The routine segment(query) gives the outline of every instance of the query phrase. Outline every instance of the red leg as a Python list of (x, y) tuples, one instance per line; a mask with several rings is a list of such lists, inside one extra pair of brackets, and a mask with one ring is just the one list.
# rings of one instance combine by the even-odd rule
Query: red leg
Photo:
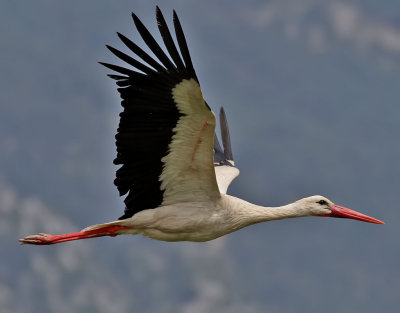
[(118, 230), (132, 229), (134, 227), (124, 226), (106, 226), (104, 227), (92, 230), (66, 234), (58, 235), (54, 235), (41, 233), (37, 235), (32, 235), (18, 240), (22, 244), (47, 245), (68, 241), (90, 238), (96, 237), (107, 236), (115, 236), (119, 235)]

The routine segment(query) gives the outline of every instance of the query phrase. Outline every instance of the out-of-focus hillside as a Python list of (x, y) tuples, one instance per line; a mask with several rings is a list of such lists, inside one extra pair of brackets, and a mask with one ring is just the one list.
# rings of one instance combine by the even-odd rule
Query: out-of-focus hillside
[(115, 32), (120, 32), (141, 43), (129, 15), (133, 10), (153, 32), (157, 32), (154, 1), (70, 1), (61, 3), (39, 0), (34, 2), (4, 2), (0, 4), (1, 90), (0, 139), (0, 312), (7, 312), (216, 312), (395, 312), (399, 305), (400, 271), (398, 190), (400, 185), (399, 141), (400, 127), (400, 2), (295, 0), (281, 1), (171, 1), (160, 5), (169, 23), (175, 7), (181, 19), (205, 97), (214, 110), (225, 107), (230, 124), (235, 159), (242, 173), (231, 187), (230, 194), (264, 205), (278, 205), (314, 194), (323, 194), (338, 203), (386, 221), (384, 226), (342, 220), (309, 218), (274, 222), (253, 226), (209, 243), (162, 243), (139, 237), (102, 238), (50, 247), (17, 246), (17, 237), (37, 232), (62, 233), (116, 218), (122, 214), (123, 203), (113, 185), (114, 133), (118, 122), (119, 100), (115, 87), (97, 61), (116, 62), (104, 46), (105, 42), (122, 49)]

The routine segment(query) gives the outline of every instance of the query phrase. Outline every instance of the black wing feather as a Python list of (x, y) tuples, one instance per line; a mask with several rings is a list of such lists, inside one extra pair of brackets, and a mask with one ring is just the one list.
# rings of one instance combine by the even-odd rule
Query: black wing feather
[(124, 36), (118, 33), (119, 38), (134, 54), (146, 63), (146, 65), (114, 48), (107, 46), (113, 54), (130, 65), (143, 73), (116, 65), (105, 63), (99, 63), (121, 74), (119, 75), (111, 74), (110, 77), (116, 81), (121, 98), (121, 103), (123, 110), (120, 115), (120, 121), (116, 136), (117, 155), (113, 163), (121, 166), (116, 173), (115, 183), (121, 196), (127, 195), (124, 201), (126, 206), (124, 214), (120, 219), (129, 218), (141, 210), (158, 207), (162, 203), (163, 195), (159, 178), (163, 168), (162, 158), (168, 153), (168, 147), (175, 127), (181, 115), (172, 97), (172, 89), (184, 79), (197, 78), (191, 62), (183, 32), (174, 11), (174, 23), (180, 50), (183, 60), (181, 58), (160, 11), (157, 7), (157, 19), (161, 35), (170, 55), (171, 59), (164, 53), (153, 37), (136, 15), (132, 15), (137, 29), (146, 44), (158, 59), (152, 58), (133, 42)]
[(130, 75), (134, 75), (135, 71), (130, 70), (123, 67), (107, 63), (101, 62), (98, 63), (112, 70), (120, 73), (123, 74), (130, 76)]
[(219, 118), (220, 116), (220, 125), (222, 141), (224, 149), (224, 153), (227, 159), (229, 160), (233, 160), (233, 156), (231, 147), (231, 143), (230, 138), (229, 129), (225, 112), (223, 108), (221, 106)]
[(225, 112), (222, 106), (219, 115), (221, 136), (223, 145), (223, 150), (220, 144), (216, 134), (214, 134), (214, 165), (217, 166), (223, 165), (234, 166), (230, 161), (234, 161), (232, 151), (230, 138), (229, 129)]
[(224, 152), (222, 149), (220, 144), (216, 132), (214, 135), (214, 165), (218, 165), (226, 159)]
[(155, 69), (160, 72), (165, 71), (165, 68), (162, 66), (155, 60), (133, 42), (123, 35), (117, 32), (117, 34), (122, 42), (134, 53), (138, 56), (149, 65), (153, 67)]
[(126, 76), (112, 74), (108, 74), (107, 76), (113, 79), (118, 81), (119, 80), (124, 80), (130, 78)]
[(125, 62), (138, 69), (148, 74), (153, 74), (154, 72), (154, 70), (144, 65), (135, 59), (116, 49), (108, 45), (105, 46), (116, 56)]
[(165, 45), (171, 57), (175, 63), (177, 67), (178, 70), (183, 70), (185, 69), (185, 65), (184, 65), (177, 49), (170, 33), (167, 25), (163, 15), (161, 11), (157, 5), (156, 10), (156, 14), (158, 26), (161, 35)]
[(178, 17), (175, 10), (173, 12), (173, 19), (175, 30), (177, 41), (187, 70), (188, 71), (195, 77), (196, 81), (198, 81), (192, 62), (190, 55), (185, 37)]
[(141, 36), (147, 45), (160, 61), (168, 70), (173, 71), (176, 69), (174, 65), (171, 61), (158, 44), (154, 38), (140, 20), (133, 12), (132, 15), (135, 25)]

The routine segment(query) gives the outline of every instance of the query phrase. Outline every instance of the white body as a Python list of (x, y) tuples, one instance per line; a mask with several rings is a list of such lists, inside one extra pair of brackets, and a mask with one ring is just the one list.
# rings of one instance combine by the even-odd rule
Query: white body
[[(329, 209), (323, 208), (319, 205), (312, 205), (321, 199), (327, 199), (320, 196), (309, 197), (281, 207), (266, 207), (255, 205), (243, 200), (229, 195), (221, 194), (221, 197), (213, 203), (209, 202), (198, 202), (182, 203), (164, 206), (153, 209), (144, 210), (136, 214), (131, 218), (110, 223), (91, 226), (82, 231), (92, 230), (113, 225), (124, 226), (128, 226), (133, 228), (118, 231), (118, 234), (138, 234), (158, 240), (165, 241), (209, 241), (255, 223), (292, 217), (299, 217), (329, 213)], [(310, 206), (315, 209), (310, 210)]]

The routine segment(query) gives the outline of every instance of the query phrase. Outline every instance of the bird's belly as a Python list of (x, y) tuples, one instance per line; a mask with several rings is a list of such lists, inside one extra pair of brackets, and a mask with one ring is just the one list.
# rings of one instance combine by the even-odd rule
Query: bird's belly
[(226, 224), (226, 220), (222, 214), (214, 212), (210, 214), (195, 214), (189, 210), (182, 214), (182, 210), (177, 214), (173, 214), (174, 212), (164, 212), (158, 208), (158, 211), (148, 212), (150, 213), (154, 213), (148, 221), (151, 220), (151, 222), (144, 223), (143, 227), (136, 229), (135, 233), (158, 240), (165, 241), (191, 241), (200, 242), (212, 240), (224, 235), (229, 232), (229, 228)]
[(175, 233), (171, 232), (167, 232), (157, 229), (146, 229), (140, 233), (144, 236), (149, 237), (156, 240), (172, 242), (181, 241), (203, 242), (215, 239), (225, 234), (214, 233), (210, 232), (181, 232)]
[(168, 222), (161, 224), (145, 228), (141, 232), (142, 235), (158, 240), (167, 241), (187, 241), (202, 242), (212, 240), (224, 235), (229, 231), (224, 230), (223, 224), (218, 221), (208, 220), (207, 222), (183, 220), (180, 218), (175, 219), (171, 217), (172, 218), (168, 218)]

